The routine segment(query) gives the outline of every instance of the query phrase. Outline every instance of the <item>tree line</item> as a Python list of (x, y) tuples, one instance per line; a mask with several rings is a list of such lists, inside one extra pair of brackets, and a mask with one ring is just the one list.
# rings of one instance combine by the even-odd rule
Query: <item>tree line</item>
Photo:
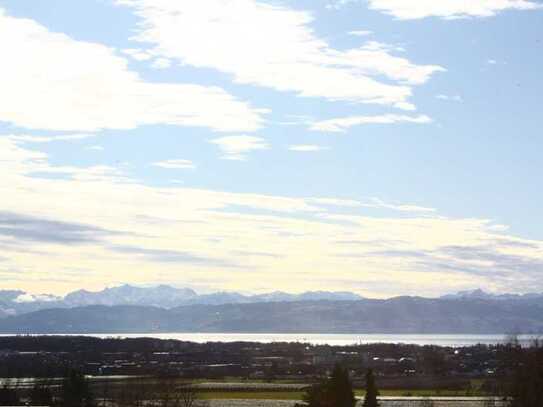
[[(497, 348), (497, 357), (500, 362), (494, 389), (490, 389), (490, 394), (497, 397), (487, 399), (485, 407), (495, 406), (498, 400), (510, 407), (543, 407), (543, 342), (535, 340), (530, 347), (523, 348), (514, 336), (509, 342)], [(304, 401), (308, 407), (354, 407), (356, 403), (353, 387), (349, 375), (349, 371), (337, 364), (330, 376), (325, 378), (310, 388), (305, 396)], [(370, 368), (366, 375), (366, 391), (362, 407), (378, 407), (378, 392), (374, 373)], [(426, 400), (426, 405), (432, 405), (431, 400)]]
[[(91, 387), (89, 381), (80, 371), (70, 370), (62, 381), (60, 386), (46, 382), (39, 381), (29, 390), (25, 391), (19, 387), (6, 383), (0, 388), (0, 406), (39, 406), (62, 407), (107, 407), (113, 405), (117, 407), (142, 407), (148, 405), (150, 401), (154, 407), (193, 407), (199, 396), (194, 387), (176, 377), (154, 377), (131, 381), (115, 387), (110, 386), (106, 380), (99, 386)], [(199, 405), (206, 405), (202, 401)]]
[[(353, 386), (347, 369), (337, 364), (331, 373), (330, 377), (324, 378), (318, 383), (310, 387), (304, 397), (304, 401), (308, 407), (354, 407), (357, 403), (354, 392)], [(377, 398), (379, 394), (376, 384), (374, 374), (372, 369), (368, 369), (366, 376), (366, 391), (363, 404), (363, 407), (378, 407), (379, 405)]]

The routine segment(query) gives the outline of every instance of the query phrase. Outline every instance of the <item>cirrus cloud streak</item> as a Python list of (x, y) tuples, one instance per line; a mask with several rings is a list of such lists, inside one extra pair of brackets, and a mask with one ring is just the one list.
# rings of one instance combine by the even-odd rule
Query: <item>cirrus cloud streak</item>
[(368, 0), (369, 8), (389, 14), (399, 19), (405, 20), (418, 19), (429, 17), (439, 17), (447, 19), (452, 19), (474, 17), (490, 17), (504, 11), (513, 10), (532, 10), (541, 9), (543, 5), (530, 0), (473, 0), (469, 1), (449, 0)]
[[(375, 296), (402, 294), (435, 295), (459, 289), (487, 286), (499, 291), (543, 290), (540, 275), (543, 258), (543, 242), (518, 238), (507, 234), (507, 229), (486, 219), (446, 218), (432, 209), (408, 204), (388, 203), (378, 199), (358, 200), (330, 197), (310, 198), (225, 192), (193, 188), (148, 186), (106, 170), (96, 177), (94, 168), (58, 167), (50, 164), (47, 155), (26, 149), (7, 136), (0, 136), (0, 162), (3, 178), (0, 188), (2, 217), (0, 236), (3, 260), (0, 265), (0, 274), (5, 288), (23, 287), (30, 291), (50, 291), (61, 294), (80, 285), (81, 273), (73, 274), (73, 265), (85, 270), (88, 289), (98, 289), (112, 283), (112, 279), (143, 283), (203, 284), (210, 288), (259, 291), (264, 280), (268, 287), (290, 291), (319, 288), (324, 280), (331, 290), (351, 289), (356, 282), (370, 282), (358, 290), (362, 295)], [(67, 178), (35, 178), (35, 171), (64, 172)], [(253, 255), (263, 249), (274, 256)], [(417, 279), (416, 287), (410, 283)]]
[(391, 114), (384, 114), (386, 115), (370, 116), (351, 116), (318, 121), (311, 123), (310, 130), (328, 132), (345, 132), (352, 127), (357, 126), (371, 124), (386, 124), (403, 123), (426, 124), (431, 123), (432, 119), (425, 115), (412, 116)]

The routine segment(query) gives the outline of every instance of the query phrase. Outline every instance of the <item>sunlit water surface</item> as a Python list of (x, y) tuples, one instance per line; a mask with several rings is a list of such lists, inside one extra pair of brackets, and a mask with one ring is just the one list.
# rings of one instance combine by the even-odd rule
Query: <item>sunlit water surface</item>
[[(422, 345), (432, 345), (457, 347), (481, 344), (497, 344), (507, 342), (508, 335), (452, 334), (339, 334), (267, 333), (136, 333), (120, 334), (83, 334), (87, 336), (102, 338), (135, 338), (144, 337), (162, 339), (170, 339), (200, 343), (213, 342), (257, 342), (261, 343), (284, 342), (301, 342), (316, 345), (325, 344), (335, 346), (342, 346), (356, 344), (379, 343), (398, 343)], [(524, 346), (530, 344), (536, 337), (532, 335), (521, 335), (517, 337)]]

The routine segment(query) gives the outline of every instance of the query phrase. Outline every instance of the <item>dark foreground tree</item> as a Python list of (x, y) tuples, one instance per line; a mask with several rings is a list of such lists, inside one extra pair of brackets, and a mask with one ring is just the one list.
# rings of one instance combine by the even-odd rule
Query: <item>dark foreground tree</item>
[(61, 393), (61, 407), (95, 407), (95, 403), (88, 382), (82, 373), (75, 370), (71, 370), (63, 382)]
[(498, 359), (499, 363), (498, 376), (498, 384), (497, 389), (499, 395), (510, 400), (510, 407), (543, 407), (543, 344), (537, 340), (529, 347), (523, 348), (515, 336), (508, 343), (498, 348)]
[(356, 403), (353, 390), (352, 384), (350, 380), (348, 370), (343, 368), (339, 365), (336, 365), (330, 377), (323, 380), (309, 389), (304, 397), (304, 401), (308, 404), (309, 407), (354, 407)]
[(512, 390), (511, 394), (512, 398), (512, 407), (539, 407), (543, 406), (543, 349), (540, 343), (536, 342), (531, 348), (527, 349), (523, 352), (523, 357), (514, 372)]
[(0, 388), (0, 406), (17, 406), (21, 404), (17, 390), (9, 387), (8, 385), (4, 385), (4, 386)]
[(366, 392), (363, 407), (378, 407), (379, 405), (377, 398), (379, 394), (375, 382), (375, 378), (372, 369), (369, 369), (366, 375)]
[(35, 406), (53, 406), (53, 396), (51, 391), (49, 387), (40, 384), (36, 384), (30, 391), (29, 397), (30, 399), (30, 405)]

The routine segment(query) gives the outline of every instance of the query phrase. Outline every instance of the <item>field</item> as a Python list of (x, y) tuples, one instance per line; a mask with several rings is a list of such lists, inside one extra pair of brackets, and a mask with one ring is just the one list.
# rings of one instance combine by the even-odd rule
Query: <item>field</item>
[(294, 391), (251, 391), (247, 392), (235, 391), (223, 391), (219, 392), (205, 392), (199, 393), (199, 397), (204, 400), (232, 400), (236, 399), (253, 400), (295, 400), (300, 401), (302, 399), (304, 392)]
[[(190, 382), (180, 379), (171, 379), (161, 384), (169, 389), (176, 388), (180, 389), (186, 385), (195, 388), (199, 400), (195, 407), (293, 407), (302, 400), (309, 383), (295, 383), (291, 381), (246, 381), (236, 378), (218, 380), (199, 380)], [(437, 389), (426, 388), (416, 389), (393, 389), (386, 388), (380, 390), (381, 402), (381, 407), (500, 407), (504, 405), (499, 402), (492, 402), (485, 398), (486, 394), (481, 391), (482, 381), (474, 380), (468, 382), (469, 390)], [(145, 387), (161, 385), (157, 378), (145, 377), (111, 377), (92, 377), (90, 381), (94, 392), (99, 397), (105, 397), (106, 389), (110, 396), (131, 393), (137, 393)], [(26, 379), (18, 383), (18, 388), (30, 388), (35, 380)], [(361, 389), (355, 389), (355, 396), (359, 399), (363, 399), (365, 392)], [(49, 386), (58, 387), (59, 383), (49, 380)]]
[[(200, 397), (205, 400), (211, 400), (215, 399), (220, 400), (236, 399), (265, 400), (302, 400), (304, 392), (300, 391), (269, 391), (258, 390), (254, 391), (209, 391), (200, 393)], [(399, 389), (395, 390), (384, 390), (379, 393), (383, 396), (394, 397), (466, 397), (466, 393), (461, 391), (447, 390), (406, 390)], [(358, 397), (364, 397), (365, 392), (362, 390), (356, 390), (354, 394)], [(483, 394), (477, 393), (471, 396), (483, 396)]]
[[(395, 398), (382, 397), (379, 401), (381, 407), (506, 407), (505, 403), (501, 401), (485, 398)], [(200, 401), (196, 407), (291, 407), (295, 407), (297, 401), (291, 400), (277, 400), (255, 399), (215, 399), (213, 400)], [(357, 407), (362, 407), (362, 400), (357, 403)]]
[[(303, 399), (303, 385), (291, 383), (241, 383), (208, 382), (199, 384), (199, 397), (203, 404), (212, 407), (293, 407)], [(472, 389), (467, 394), (466, 390), (413, 389), (409, 390), (403, 389), (385, 389), (380, 391), (381, 398), (380, 403), (381, 407), (493, 407), (505, 407), (504, 402), (486, 397), (480, 389), (481, 382), (476, 381), (471, 382)], [(354, 393), (359, 400), (363, 399), (365, 394), (364, 390), (357, 389)], [(356, 407), (362, 406), (360, 401)]]
[[(222, 382), (216, 381), (204, 381), (197, 383), (195, 387), (197, 388), (201, 398), (207, 400), (250, 399), (255, 400), (259, 399), (266, 400), (302, 400), (305, 388), (310, 384), (286, 382), (241, 382), (237, 381)], [(488, 396), (481, 389), (482, 382), (477, 380), (471, 380), (470, 390), (462, 389), (458, 390), (450, 389), (431, 389), (433, 388), (421, 389), (381, 389), (379, 393), (383, 396), (394, 397), (478, 397)], [(365, 391), (361, 389), (357, 389), (354, 394), (358, 397), (364, 397)]]

